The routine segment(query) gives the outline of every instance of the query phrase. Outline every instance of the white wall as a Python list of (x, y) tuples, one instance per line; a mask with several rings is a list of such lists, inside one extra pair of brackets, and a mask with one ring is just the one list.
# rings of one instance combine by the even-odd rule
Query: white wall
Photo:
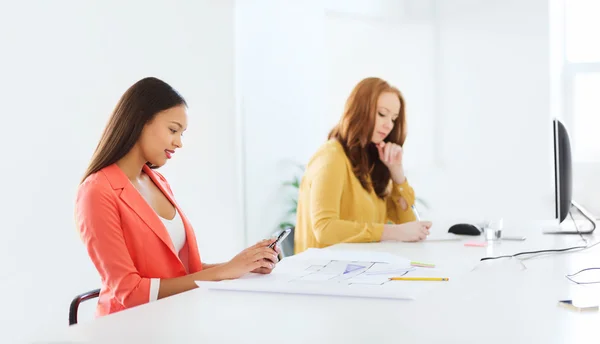
[(291, 177), (295, 171), (294, 164), (304, 162), (326, 136), (330, 125), (325, 109), (326, 99), (326, 67), (324, 63), (324, 14), (322, 5), (317, 1), (238, 1), (236, 8), (236, 49), (239, 107), (240, 117), (243, 121), (240, 133), (245, 143), (242, 152), (244, 158), (245, 202), (245, 222), (249, 244), (264, 238), (274, 231), (288, 207), (287, 199), (282, 193), (281, 183)]
[(0, 342), (11, 343), (30, 339), (47, 330), (67, 326), (68, 306), (73, 295), (99, 286), (99, 279), (78, 237), (73, 220), (73, 203), (78, 183), (111, 111), (124, 90), (140, 78), (151, 75), (164, 79), (181, 92), (190, 104), (190, 121), (183, 148), (164, 170), (178, 199), (194, 224), (203, 259), (210, 262), (228, 259), (242, 247), (243, 236), (236, 173), (234, 121), (233, 1), (107, 1), (85, 2), (73, 1), (57, 1), (0, 2), (0, 72), (1, 116), (4, 128), (0, 140), (4, 153), (2, 176), (2, 220), (0, 247)]
[(431, 200), (435, 207), (450, 213), (468, 217), (505, 218), (505, 222), (522, 218), (551, 218), (553, 211), (552, 200), (553, 184), (550, 100), (549, 33), (548, 1), (544, 0), (520, 1), (489, 1), (456, 0), (452, 1), (437, 1), (440, 63), (439, 69), (440, 95), (438, 107), (442, 125), (442, 168), (431, 171), (423, 171), (421, 193)]

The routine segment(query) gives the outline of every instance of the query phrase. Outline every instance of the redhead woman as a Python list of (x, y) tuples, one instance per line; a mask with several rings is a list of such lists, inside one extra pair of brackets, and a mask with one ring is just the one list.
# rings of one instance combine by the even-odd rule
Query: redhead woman
[(412, 242), (424, 240), (428, 236), (431, 223), (427, 221), (418, 221), (411, 208), (415, 201), (415, 194), (405, 175), (403, 165), (403, 145), (407, 135), (405, 101), (400, 91), (380, 78), (366, 78), (357, 84), (347, 100), (345, 110), (339, 122), (330, 133), (328, 141), (318, 149), (308, 163), (300, 186), (299, 193), (295, 234), (295, 252), (299, 253), (309, 248), (320, 248), (340, 243), (374, 242), (390, 240)]
[(132, 85), (123, 95), (114, 109), (78, 190), (75, 211), (77, 226), (88, 253), (101, 278), (101, 289), (96, 312), (96, 316), (102, 316), (196, 288), (195, 281), (214, 281), (237, 278), (249, 272), (269, 274), (277, 261), (277, 250), (268, 247), (275, 240), (265, 240), (243, 251), (228, 262), (221, 264), (206, 264), (202, 262), (193, 227), (176, 200), (168, 181), (156, 170), (175, 157), (176, 151), (183, 147), (182, 137), (187, 127), (187, 105), (182, 96), (166, 83), (156, 78), (145, 78)]

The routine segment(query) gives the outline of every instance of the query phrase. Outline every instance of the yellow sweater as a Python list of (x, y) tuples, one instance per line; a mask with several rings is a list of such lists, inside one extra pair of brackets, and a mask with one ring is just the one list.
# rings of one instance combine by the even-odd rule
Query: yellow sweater
[[(375, 242), (380, 240), (385, 222), (398, 224), (417, 220), (410, 207), (414, 204), (415, 198), (414, 191), (407, 181), (402, 184), (392, 183), (392, 191), (385, 200), (380, 199), (373, 190), (367, 192), (353, 173), (351, 164), (345, 153), (341, 144), (336, 140), (330, 140), (321, 147), (311, 159), (308, 164), (299, 189), (297, 213), (297, 221), (294, 242), (296, 254), (312, 247), (320, 248), (340, 243)], [(404, 211), (400, 205), (400, 197), (404, 198), (408, 206)]]

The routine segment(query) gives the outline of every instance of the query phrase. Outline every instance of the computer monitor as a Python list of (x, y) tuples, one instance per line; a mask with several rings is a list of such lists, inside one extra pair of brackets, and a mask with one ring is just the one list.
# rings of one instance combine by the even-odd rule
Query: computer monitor
[[(571, 148), (569, 136), (568, 132), (564, 124), (559, 119), (553, 119), (553, 126), (554, 148), (554, 168), (555, 190), (555, 216), (558, 220), (558, 229), (544, 231), (550, 234), (587, 234), (593, 232), (596, 227), (595, 218), (585, 209), (572, 199), (572, 169)], [(566, 219), (570, 212), (573, 206), (587, 219), (592, 223), (592, 228), (577, 228), (576, 224), (567, 229), (560, 229), (561, 225)]]

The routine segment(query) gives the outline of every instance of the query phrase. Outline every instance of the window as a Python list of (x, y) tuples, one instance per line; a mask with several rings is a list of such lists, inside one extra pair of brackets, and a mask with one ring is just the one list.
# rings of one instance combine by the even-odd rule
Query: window
[(565, 89), (566, 101), (565, 116), (571, 130), (574, 163), (600, 163), (600, 105), (598, 99), (600, 99), (600, 43), (600, 5), (600, 0), (564, 0), (564, 43)]
[(574, 155), (573, 160), (580, 162), (600, 162), (600, 94), (600, 72), (584, 72), (574, 74), (572, 88), (573, 93), (571, 105), (573, 115), (571, 119), (573, 136), (574, 140), (573, 147)]
[(555, 113), (563, 117), (570, 133), (573, 163), (573, 198), (598, 218), (600, 214), (600, 194), (596, 191), (600, 189), (600, 162), (600, 43), (600, 0), (551, 0), (551, 21), (555, 24), (551, 27), (554, 46), (552, 60), (561, 76), (556, 80), (561, 80), (559, 87), (554, 89), (557, 95), (563, 95), (558, 103), (563, 104), (556, 107)]
[(600, 1), (596, 0), (565, 0), (565, 33), (566, 57), (569, 62), (581, 63), (586, 62), (600, 62), (600, 44), (598, 44), (600, 38), (600, 20), (598, 20), (600, 15)]

